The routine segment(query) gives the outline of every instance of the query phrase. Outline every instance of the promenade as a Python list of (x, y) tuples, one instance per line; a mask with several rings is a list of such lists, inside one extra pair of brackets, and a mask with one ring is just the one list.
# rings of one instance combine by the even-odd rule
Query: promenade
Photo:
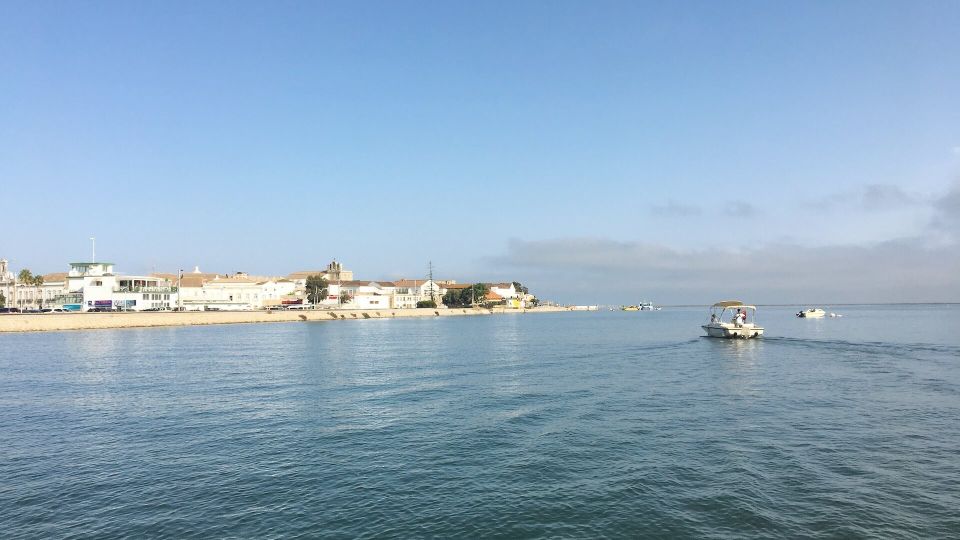
[(255, 323), (354, 320), (412, 317), (434, 317), (561, 312), (569, 310), (563, 307), (538, 307), (529, 309), (483, 308), (446, 308), (386, 309), (376, 310), (352, 309), (303, 311), (289, 310), (265, 311), (144, 312), (88, 313), (0, 314), (0, 332), (25, 332), (152, 327)]

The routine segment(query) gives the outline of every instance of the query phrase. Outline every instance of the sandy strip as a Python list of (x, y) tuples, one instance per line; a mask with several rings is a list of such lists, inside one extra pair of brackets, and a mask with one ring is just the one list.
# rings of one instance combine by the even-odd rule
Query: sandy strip
[(163, 312), (8, 314), (0, 314), (0, 332), (24, 332), (124, 328), (253, 323), (349, 320), (406, 317), (420, 317), (567, 312), (567, 308), (540, 307), (524, 310), (498, 308), (490, 309), (453, 308), (449, 309), (388, 309), (372, 310), (366, 309), (301, 311), (255, 311)]

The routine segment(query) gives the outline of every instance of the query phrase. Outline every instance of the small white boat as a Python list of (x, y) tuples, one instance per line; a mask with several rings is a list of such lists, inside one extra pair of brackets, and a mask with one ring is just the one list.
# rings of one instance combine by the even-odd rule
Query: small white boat
[(825, 310), (818, 308), (809, 308), (811, 309), (802, 310), (795, 315), (800, 318), (823, 318), (826, 314)]
[(642, 311), (652, 311), (654, 310), (654, 306), (652, 302), (642, 302), (639, 306), (639, 310)]
[[(764, 329), (755, 322), (756, 306), (746, 305), (739, 301), (731, 300), (718, 302), (711, 307), (710, 314), (710, 323), (701, 326), (709, 337), (749, 339), (762, 336)], [(729, 316), (728, 322), (723, 320), (724, 316)]]

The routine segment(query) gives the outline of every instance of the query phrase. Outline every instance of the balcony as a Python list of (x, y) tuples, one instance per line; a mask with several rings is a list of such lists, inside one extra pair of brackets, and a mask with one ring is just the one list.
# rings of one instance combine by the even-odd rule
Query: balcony
[(170, 294), (178, 292), (178, 288), (174, 286), (170, 287), (159, 287), (137, 286), (132, 287), (122, 287), (113, 289), (113, 293), (151, 293)]

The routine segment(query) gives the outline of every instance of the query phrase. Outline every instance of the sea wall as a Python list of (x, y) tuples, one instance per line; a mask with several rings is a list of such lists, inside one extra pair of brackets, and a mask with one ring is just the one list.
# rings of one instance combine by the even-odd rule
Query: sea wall
[(390, 309), (370, 310), (358, 309), (303, 311), (257, 311), (157, 312), (83, 313), (5, 314), (0, 314), (0, 332), (22, 332), (122, 328), (253, 323), (352, 320), (410, 317), (436, 317), (480, 315), (540, 313), (569, 311), (566, 308), (546, 307), (522, 310), (497, 308), (491, 309), (460, 308), (444, 309), (421, 308), (417, 309)]

